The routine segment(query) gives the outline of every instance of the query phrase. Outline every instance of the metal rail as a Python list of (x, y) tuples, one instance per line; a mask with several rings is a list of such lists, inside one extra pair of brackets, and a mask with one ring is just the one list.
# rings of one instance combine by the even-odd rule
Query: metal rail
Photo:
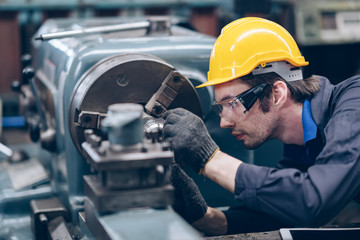
[(122, 24), (112, 25), (93, 27), (76, 30), (63, 31), (59, 32), (51, 33), (44, 33), (37, 37), (35, 37), (35, 40), (42, 40), (42, 41), (54, 39), (72, 37), (77, 36), (94, 34), (101, 33), (106, 33), (123, 31), (130, 30), (142, 29), (146, 29), (150, 27), (150, 22), (148, 21), (140, 21), (142, 22), (126, 23)]

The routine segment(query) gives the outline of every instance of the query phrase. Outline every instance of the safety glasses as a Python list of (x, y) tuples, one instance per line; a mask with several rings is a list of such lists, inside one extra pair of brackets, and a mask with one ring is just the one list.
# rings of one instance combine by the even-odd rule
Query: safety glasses
[(232, 121), (236, 116), (237, 118), (242, 117), (238, 114), (244, 114), (248, 111), (250, 110), (250, 109), (263, 92), (264, 89), (267, 84), (266, 83), (262, 83), (234, 97), (234, 98), (221, 101), (217, 102), (216, 100), (212, 105), (212, 106), (214, 110), (220, 117), (224, 117), (226, 121)]

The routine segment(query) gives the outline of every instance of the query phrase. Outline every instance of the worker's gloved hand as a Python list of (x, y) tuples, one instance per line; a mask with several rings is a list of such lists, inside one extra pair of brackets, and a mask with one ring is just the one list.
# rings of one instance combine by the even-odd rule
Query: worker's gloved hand
[(178, 164), (174, 163), (172, 167), (171, 175), (171, 179), (172, 183), (175, 188), (175, 201), (173, 207), (176, 212), (184, 218), (187, 222), (191, 223), (203, 217), (207, 210), (207, 205), (193, 179), (188, 176), (181, 168)]
[(184, 109), (178, 108), (166, 112), (163, 116), (164, 120), (163, 135), (164, 141), (169, 142), (174, 150), (175, 156), (175, 161), (180, 164), (187, 163), (198, 173), (199, 173), (218, 148), (217, 144), (212, 140), (204, 123), (199, 117)]

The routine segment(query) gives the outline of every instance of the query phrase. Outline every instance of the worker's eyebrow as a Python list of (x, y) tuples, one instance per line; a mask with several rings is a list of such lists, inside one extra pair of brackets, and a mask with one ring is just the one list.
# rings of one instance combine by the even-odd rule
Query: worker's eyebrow
[(237, 96), (227, 95), (226, 95), (222, 97), (219, 101), (219, 102), (222, 101), (230, 99), (232, 99)]

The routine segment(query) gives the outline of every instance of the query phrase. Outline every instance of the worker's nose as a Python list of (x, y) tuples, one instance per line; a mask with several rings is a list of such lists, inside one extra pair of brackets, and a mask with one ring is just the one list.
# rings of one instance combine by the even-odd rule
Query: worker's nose
[(232, 128), (235, 124), (235, 123), (231, 121), (226, 119), (227, 118), (221, 117), (220, 122), (220, 127), (223, 128)]

